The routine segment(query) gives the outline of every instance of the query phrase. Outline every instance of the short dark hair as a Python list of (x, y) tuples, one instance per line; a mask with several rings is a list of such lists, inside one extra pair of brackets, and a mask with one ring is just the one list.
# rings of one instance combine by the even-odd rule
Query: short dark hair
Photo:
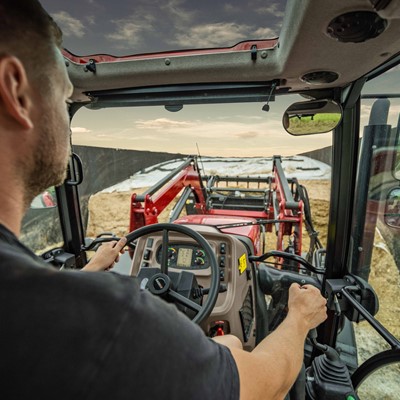
[(16, 56), (23, 63), (28, 75), (39, 77), (44, 74), (48, 73), (46, 66), (54, 57), (54, 47), (61, 48), (62, 38), (62, 32), (58, 26), (37, 0), (0, 0), (0, 57), (6, 55)]

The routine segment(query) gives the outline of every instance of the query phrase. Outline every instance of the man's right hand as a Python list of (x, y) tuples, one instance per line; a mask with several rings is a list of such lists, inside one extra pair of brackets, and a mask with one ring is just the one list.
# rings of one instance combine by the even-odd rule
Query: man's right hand
[(301, 286), (295, 283), (290, 286), (289, 293), (289, 299), (288, 303), (289, 311), (288, 317), (294, 317), (300, 320), (304, 323), (304, 328), (308, 331), (316, 327), (320, 324), (327, 318), (326, 309), (326, 299), (321, 295), (320, 290), (312, 285), (307, 285)]
[(235, 347), (229, 347), (235, 360), (239, 372), (240, 382), (240, 398), (244, 400), (253, 399), (282, 399), (289, 391), (299, 373), (303, 360), (304, 341), (309, 331), (317, 326), (326, 319), (326, 302), (318, 289), (311, 285), (292, 284), (289, 290), (289, 299), (288, 303), (289, 309), (288, 315), (278, 327), (258, 344), (256, 348), (250, 353)]

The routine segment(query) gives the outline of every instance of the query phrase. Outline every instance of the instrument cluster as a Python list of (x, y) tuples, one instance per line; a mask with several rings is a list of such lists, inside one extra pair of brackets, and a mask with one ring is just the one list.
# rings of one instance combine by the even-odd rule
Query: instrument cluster
[[(168, 247), (168, 267), (179, 269), (192, 270), (207, 269), (209, 266), (209, 261), (206, 255), (204, 250), (199, 246), (195, 245), (179, 243), (171, 243)], [(159, 264), (161, 264), (162, 254), (162, 245), (160, 245), (156, 252), (156, 259)]]

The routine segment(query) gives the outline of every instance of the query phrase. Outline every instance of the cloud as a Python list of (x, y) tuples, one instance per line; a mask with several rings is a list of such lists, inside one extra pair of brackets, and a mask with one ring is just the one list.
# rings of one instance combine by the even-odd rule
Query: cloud
[(164, 11), (162, 12), (168, 13), (170, 17), (174, 20), (176, 25), (188, 24), (191, 23), (195, 15), (195, 12), (186, 10), (181, 7), (185, 2), (185, 0), (170, 0), (164, 5), (160, 8)]
[(269, 28), (258, 28), (254, 33), (254, 37), (258, 38), (267, 39), (276, 37), (279, 35), (277, 31), (273, 29)]
[(231, 4), (225, 3), (223, 9), (224, 7), (224, 11), (228, 13), (238, 13), (243, 11), (243, 8), (239, 7), (240, 6), (235, 6)]
[[(361, 127), (361, 132), (363, 132), (363, 127), (369, 124), (369, 120), (371, 111), (372, 110), (373, 100), (362, 100), (364, 101), (361, 105), (360, 111)], [(388, 114), (387, 123), (393, 127), (397, 126), (400, 113), (400, 104), (391, 104), (389, 110)], [(364, 102), (368, 101), (368, 103)]]
[[(124, 129), (116, 126), (98, 129), (93, 128), (96, 134), (91, 133), (75, 134), (74, 144), (144, 150), (175, 152), (179, 152), (183, 154), (192, 154), (197, 152), (197, 142), (202, 155), (229, 156), (255, 156), (259, 155), (270, 156), (274, 154), (289, 155), (327, 146), (331, 144), (331, 134), (314, 135), (312, 140), (306, 140), (288, 135), (283, 129), (280, 121), (265, 119), (251, 123), (249, 119), (244, 122), (222, 121), (218, 119), (208, 120), (175, 120), (167, 118), (137, 120), (136, 126), (128, 121), (129, 127)], [(77, 130), (85, 130), (85, 128), (74, 128), (73, 132)]]
[(61, 11), (56, 13), (52, 14), (52, 16), (59, 25), (63, 32), (64, 36), (68, 37), (73, 36), (81, 38), (85, 35), (85, 29), (83, 24), (80, 20), (73, 17), (66, 11)]
[(369, 117), (369, 116), (372, 106), (371, 104), (361, 104), (360, 111), (361, 116), (362, 118), (366, 118)]
[(178, 34), (174, 42), (183, 47), (195, 48), (208, 47), (220, 47), (229, 43), (234, 44), (241, 40), (244, 40), (248, 35), (250, 27), (246, 25), (242, 25), (230, 22), (220, 22), (220, 23), (197, 25), (190, 28), (184, 33)]
[(262, 14), (267, 14), (272, 15), (276, 17), (281, 18), (284, 16), (284, 10), (280, 9), (281, 4), (279, 3), (273, 3), (268, 5), (259, 7), (256, 9), (257, 13)]
[(259, 134), (258, 132), (252, 131), (248, 131), (244, 132), (239, 132), (234, 135), (235, 137), (245, 139), (252, 139), (258, 136)]
[(250, 38), (268, 38), (277, 37), (278, 35), (276, 30), (269, 28), (259, 28), (255, 30), (250, 26), (245, 24), (239, 24), (232, 22), (221, 22), (217, 23), (198, 25), (189, 27), (185, 30), (181, 30), (176, 34), (176, 38), (171, 42), (185, 48), (205, 48), (226, 46), (233, 45), (241, 41)]
[(95, 23), (95, 16), (93, 15), (89, 16), (86, 17), (87, 22), (91, 25), (94, 25)]
[(147, 13), (143, 13), (138, 11), (138, 13), (127, 18), (123, 19), (115, 20), (110, 21), (117, 26), (116, 30), (112, 33), (107, 34), (106, 37), (109, 40), (119, 42), (119, 46), (125, 48), (130, 48), (133, 46), (135, 46), (142, 41), (143, 33), (153, 31), (153, 24), (154, 18), (151, 14)]
[(136, 122), (136, 127), (139, 129), (155, 129), (159, 130), (170, 129), (185, 128), (189, 128), (193, 127), (194, 123), (192, 122), (181, 121), (173, 120), (166, 118), (161, 118), (153, 120), (140, 120)]
[(71, 127), (72, 134), (73, 133), (88, 133), (92, 132), (92, 131), (86, 128), (82, 127)]

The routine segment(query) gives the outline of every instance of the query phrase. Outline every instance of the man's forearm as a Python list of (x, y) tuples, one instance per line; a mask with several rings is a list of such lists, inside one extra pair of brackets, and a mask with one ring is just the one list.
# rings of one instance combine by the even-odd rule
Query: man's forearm
[(265, 361), (275, 373), (277, 378), (281, 380), (285, 394), (287, 393), (297, 377), (302, 365), (304, 353), (304, 344), (308, 331), (305, 325), (300, 319), (289, 314), (285, 320), (281, 323), (279, 327), (258, 344), (256, 348), (253, 350), (252, 354), (265, 357)]

